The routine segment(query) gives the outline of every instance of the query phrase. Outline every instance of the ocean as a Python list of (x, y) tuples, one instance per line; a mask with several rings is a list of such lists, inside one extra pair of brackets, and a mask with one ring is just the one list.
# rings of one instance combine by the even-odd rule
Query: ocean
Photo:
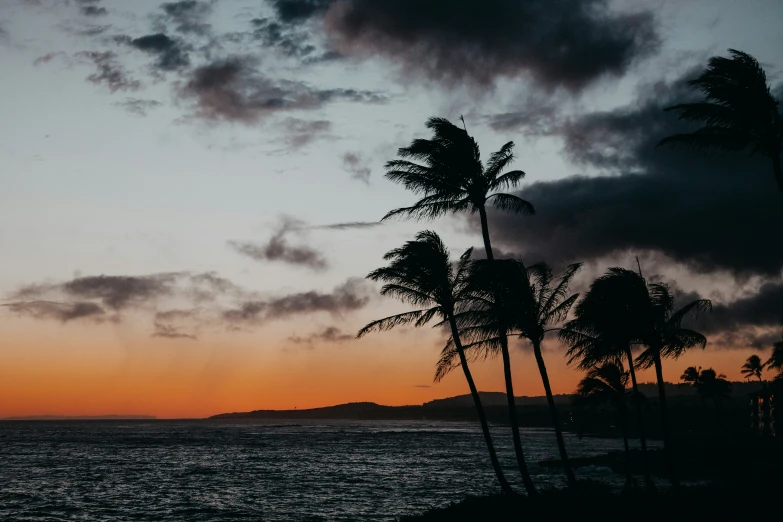
[[(463, 499), (467, 495), (485, 494), (496, 490), (495, 480), (478, 423), (411, 421), (249, 421), (176, 420), (168, 421), (0, 421), (0, 521), (139, 521), (304, 521), (393, 520), (399, 515), (415, 513)], [(545, 429), (524, 429), (523, 442), (534, 479), (539, 486), (563, 486), (566, 480), (557, 470), (539, 467), (536, 462), (558, 457), (553, 431)], [(567, 449), (572, 457), (591, 456), (622, 449), (622, 439), (582, 438), (566, 433)], [(492, 426), (494, 439), (508, 479), (522, 490), (514, 459), (509, 427)], [(621, 486), (624, 477), (598, 467), (577, 468), (578, 477), (599, 479)]]

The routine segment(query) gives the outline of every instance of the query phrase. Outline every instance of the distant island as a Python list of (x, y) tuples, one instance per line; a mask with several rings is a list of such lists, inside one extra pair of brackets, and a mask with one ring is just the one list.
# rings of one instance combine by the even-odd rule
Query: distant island
[(36, 415), (32, 416), (26, 416), (8, 417), (0, 419), (6, 421), (53, 421), (76, 420), (157, 420), (157, 416), (143, 415), (110, 415), (88, 416), (74, 416), (52, 415)]
[[(208, 418), (212, 420), (243, 420), (255, 419), (278, 420), (355, 420), (359, 421), (392, 420), (475, 421), (477, 417), (471, 396), (467, 394), (427, 402), (420, 405), (392, 406), (381, 405), (371, 402), (357, 402), (317, 408), (285, 410), (256, 410), (244, 412), (221, 413)], [(674, 416), (684, 418), (683, 423), (687, 431), (694, 428), (687, 419), (701, 419), (704, 406), (703, 401), (697, 396), (695, 388), (687, 384), (666, 383), (666, 392), (671, 401)], [(551, 426), (551, 419), (545, 396), (521, 396), (515, 398), (520, 424), (527, 427), (539, 427), (546, 428)], [(570, 414), (572, 395), (562, 394), (553, 396), (563, 413), (563, 429), (572, 432), (582, 431), (610, 436), (619, 436), (613, 423), (598, 423), (585, 430), (582, 422)], [(479, 392), (489, 422), (504, 424), (508, 422), (508, 412), (505, 394), (501, 392)], [(725, 408), (737, 408), (743, 411), (747, 408), (747, 395), (761, 388), (757, 382), (732, 382), (734, 400)], [(641, 383), (638, 388), (652, 406), (657, 404), (657, 385), (653, 383)], [(649, 436), (656, 439), (659, 435), (652, 422), (655, 414), (653, 408), (647, 408), (651, 426)]]

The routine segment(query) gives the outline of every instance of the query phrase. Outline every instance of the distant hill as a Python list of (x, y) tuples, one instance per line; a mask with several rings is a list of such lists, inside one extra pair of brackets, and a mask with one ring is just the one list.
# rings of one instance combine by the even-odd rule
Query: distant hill
[(73, 416), (51, 415), (37, 415), (35, 416), (29, 416), (9, 417), (0, 419), (0, 420), (17, 421), (53, 421), (76, 420), (156, 420), (158, 417), (146, 415), (112, 415), (90, 416)]
[[(259, 410), (218, 414), (208, 418), (213, 419), (326, 419), (361, 420), (474, 420), (476, 416), (471, 395), (466, 394), (427, 402), (421, 405), (393, 406), (385, 406), (370, 402), (358, 402), (318, 408), (296, 410)], [(518, 411), (529, 421), (529, 425), (548, 425), (550, 419), (545, 396), (521, 396), (515, 398)], [(506, 394), (501, 392), (480, 392), (480, 397), (488, 417), (492, 421), (503, 422), (507, 417)], [(666, 383), (667, 397), (671, 397), (674, 403), (699, 404), (695, 389), (691, 385)], [(760, 388), (759, 382), (732, 382), (732, 396), (744, 402), (746, 396)], [(640, 390), (652, 404), (657, 402), (657, 385), (653, 383), (640, 383)], [(571, 395), (562, 394), (554, 396), (556, 404), (566, 406), (571, 405)]]

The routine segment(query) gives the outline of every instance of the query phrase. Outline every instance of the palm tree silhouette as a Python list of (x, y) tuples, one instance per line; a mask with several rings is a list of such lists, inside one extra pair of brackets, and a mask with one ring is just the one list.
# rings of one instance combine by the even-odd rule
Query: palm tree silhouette
[(630, 468), (630, 452), (628, 435), (627, 406), (628, 394), (626, 389), (629, 378), (629, 373), (625, 372), (620, 362), (606, 362), (589, 370), (586, 377), (581, 380), (574, 396), (574, 407), (589, 411), (598, 411), (606, 407), (613, 408), (617, 412), (619, 424), (623, 434), (624, 449), (626, 460), (626, 487), (630, 487), (633, 481)]
[(718, 374), (713, 368), (707, 368), (700, 372), (698, 384), (698, 393), (702, 396), (705, 401), (711, 399), (715, 405), (716, 412), (720, 412), (722, 402), (730, 397), (732, 385), (726, 378), (725, 374)]
[(508, 142), (491, 155), (485, 166), (481, 163), (479, 144), (466, 131), (443, 118), (433, 118), (428, 119), (426, 125), (434, 134), (432, 139), (415, 139), (410, 146), (398, 149), (398, 154), (402, 159), (389, 161), (386, 165), (386, 177), (394, 182), (403, 184), (405, 188), (423, 196), (414, 206), (395, 209), (386, 214), (382, 220), (395, 216), (432, 219), (447, 213), (467, 211), (480, 216), (482, 234), (487, 258), (494, 259), (488, 228), (486, 207), (488, 203), (501, 210), (530, 215), (535, 214), (532, 204), (514, 195), (495, 191), (516, 187), (526, 174), (520, 170), (504, 171), (514, 158), (513, 152), (514, 142)]
[(663, 139), (658, 145), (682, 145), (697, 149), (715, 149), (723, 151), (738, 151), (747, 150), (752, 154), (764, 155), (771, 159), (774, 175), (779, 191), (783, 194), (783, 172), (780, 155), (783, 148), (783, 118), (779, 112), (778, 103), (770, 91), (765, 72), (756, 59), (741, 51), (729, 49), (730, 58), (715, 56), (709, 60), (707, 69), (697, 78), (688, 83), (706, 97), (701, 102), (677, 104), (664, 110), (673, 112), (681, 119), (700, 123), (705, 125), (690, 134), (677, 134)]
[(538, 263), (527, 268), (526, 272), (528, 283), (526, 292), (518, 297), (522, 302), (522, 309), (518, 319), (520, 337), (529, 340), (532, 346), (542, 380), (555, 431), (559, 452), (570, 487), (576, 487), (576, 481), (567, 455), (560, 422), (541, 349), (545, 334), (556, 329), (552, 327), (562, 322), (577, 299), (579, 294), (568, 295), (568, 288), (573, 278), (581, 267), (581, 263), (569, 265), (554, 287), (552, 269), (545, 263)]
[(694, 387), (698, 386), (700, 376), (700, 372), (701, 368), (697, 368), (692, 366), (687, 368), (686, 368), (680, 378), (686, 383), (690, 383)]
[(567, 352), (568, 364), (577, 364), (577, 369), (589, 371), (605, 363), (612, 363), (619, 366), (623, 365), (622, 360), (626, 359), (632, 387), (632, 397), (637, 416), (643, 461), (643, 469), (647, 488), (654, 491), (654, 485), (650, 473), (642, 399), (635, 372), (634, 346), (638, 344), (639, 332), (642, 328), (642, 319), (639, 306), (630, 306), (634, 303), (644, 302), (647, 291), (644, 282), (636, 272), (615, 267), (594, 281), (583, 298), (575, 307), (575, 318), (567, 323), (558, 333), (561, 342), (569, 347)]
[(761, 362), (760, 356), (754, 354), (748, 357), (746, 361), (742, 366), (741, 373), (748, 379), (754, 377), (758, 378), (759, 382), (763, 382), (762, 377), (762, 372), (766, 364)]
[[(696, 347), (705, 348), (707, 340), (703, 335), (693, 330), (682, 327), (683, 320), (690, 315), (712, 310), (711, 301), (702, 299), (696, 300), (676, 310), (674, 297), (666, 284), (660, 283), (647, 284), (647, 300), (633, 304), (639, 307), (644, 321), (639, 339), (646, 348), (637, 358), (636, 364), (641, 368), (646, 369), (651, 367), (655, 368), (661, 414), (661, 420), (664, 442), (664, 456), (670, 480), (675, 488), (679, 487), (674, 459), (666, 400), (665, 385), (662, 369), (662, 358), (676, 359), (690, 349)], [(644, 280), (640, 274), (639, 279)]]
[(777, 380), (779, 379), (783, 380), (783, 340), (773, 343), (773, 350), (769, 360), (765, 364), (767, 370), (776, 370), (778, 374), (775, 379)]
[[(522, 263), (513, 259), (495, 260), (486, 259), (473, 262), (470, 276), (462, 300), (460, 309), (456, 315), (460, 335), (467, 343), (464, 348), (471, 351), (473, 358), (478, 358), (502, 355), (509, 418), (516, 458), (526, 491), (530, 494), (536, 493), (525, 459), (520, 435), (512, 381), (508, 336), (519, 333), (519, 319), (522, 315), (523, 303), (520, 297), (529, 291), (526, 269)], [(444, 348), (436, 373), (436, 380), (440, 379), (454, 367), (453, 338)]]
[(435, 326), (447, 326), (451, 329), (452, 340), (471, 393), (479, 418), (483, 434), (494, 471), (504, 493), (513, 493), (498, 461), (479, 394), (468, 365), (455, 320), (455, 311), (464, 293), (472, 249), (468, 249), (460, 258), (455, 267), (451, 264), (449, 252), (438, 235), (430, 231), (424, 231), (417, 234), (414, 241), (408, 241), (401, 247), (390, 251), (383, 258), (389, 262), (388, 266), (373, 271), (367, 277), (374, 281), (382, 281), (384, 285), (381, 290), (381, 295), (392, 296), (419, 309), (370, 322), (358, 332), (357, 337), (361, 337), (372, 331), (386, 331), (398, 326), (412, 323), (419, 328), (437, 317), (441, 321)]

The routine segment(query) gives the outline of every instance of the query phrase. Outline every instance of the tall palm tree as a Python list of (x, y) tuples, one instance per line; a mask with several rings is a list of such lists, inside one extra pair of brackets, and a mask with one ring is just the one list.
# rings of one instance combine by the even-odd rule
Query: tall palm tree
[(642, 397), (638, 388), (633, 351), (637, 343), (643, 320), (638, 303), (646, 300), (647, 290), (644, 282), (635, 271), (615, 267), (594, 281), (583, 298), (575, 307), (575, 318), (567, 323), (559, 332), (559, 338), (568, 348), (567, 355), (569, 365), (576, 364), (578, 369), (588, 371), (605, 363), (611, 363), (622, 366), (624, 358), (627, 362), (632, 388), (632, 397), (637, 416), (646, 486), (653, 491), (654, 485), (651, 477), (647, 449)]
[(387, 162), (385, 176), (392, 181), (402, 184), (413, 193), (422, 195), (421, 199), (412, 206), (395, 209), (386, 214), (382, 219), (399, 216), (431, 219), (447, 213), (468, 211), (472, 214), (479, 213), (485, 250), (488, 259), (494, 259), (489, 234), (486, 208), (489, 203), (500, 210), (529, 215), (534, 214), (534, 207), (528, 202), (512, 194), (497, 192), (517, 186), (526, 174), (522, 170), (503, 171), (512, 163), (514, 143), (508, 142), (490, 156), (485, 166), (481, 163), (479, 144), (466, 131), (443, 118), (430, 118), (425, 125), (434, 133), (432, 139), (415, 139), (410, 146), (398, 149), (400, 159)]
[(683, 327), (682, 323), (685, 318), (703, 311), (710, 311), (712, 307), (710, 300), (698, 299), (678, 309), (675, 306), (675, 300), (668, 286), (662, 283), (647, 284), (648, 293), (646, 301), (634, 304), (640, 308), (644, 323), (638, 340), (647, 347), (637, 358), (637, 365), (644, 369), (655, 367), (664, 442), (664, 456), (670, 480), (676, 489), (679, 485), (674, 459), (666, 400), (665, 385), (662, 368), (662, 358), (676, 359), (690, 349), (696, 347), (705, 348), (707, 340), (703, 335), (693, 330)]
[[(460, 336), (466, 342), (465, 349), (470, 350), (474, 358), (494, 356), (500, 354), (502, 358), (508, 410), (516, 458), (526, 491), (530, 494), (536, 493), (525, 459), (520, 434), (514, 395), (508, 339), (510, 335), (519, 334), (518, 323), (524, 305), (520, 299), (529, 289), (526, 270), (521, 262), (512, 259), (494, 260), (474, 260), (466, 288), (456, 317)], [(436, 373), (436, 380), (440, 379), (453, 368), (454, 356), (451, 339), (444, 349)]]
[(574, 396), (574, 406), (579, 409), (596, 411), (608, 406), (616, 410), (618, 417), (618, 423), (622, 429), (626, 464), (626, 486), (631, 487), (632, 479), (630, 467), (630, 453), (628, 433), (627, 392), (627, 385), (629, 378), (629, 373), (625, 372), (620, 362), (606, 362), (589, 370), (586, 377), (581, 380)]
[(573, 278), (581, 267), (581, 263), (569, 265), (554, 286), (552, 269), (545, 263), (538, 263), (526, 269), (527, 283), (524, 293), (518, 297), (522, 306), (517, 321), (520, 337), (528, 340), (532, 346), (542, 380), (556, 436), (559, 451), (569, 485), (575, 487), (577, 483), (568, 458), (556, 405), (555, 404), (542, 351), (542, 344), (546, 333), (556, 330), (554, 326), (562, 322), (577, 299), (579, 294), (568, 295), (568, 288)]
[(666, 109), (673, 112), (681, 119), (699, 123), (705, 125), (690, 134), (678, 134), (663, 139), (658, 145), (681, 145), (699, 149), (716, 149), (724, 151), (744, 151), (770, 157), (774, 176), (779, 190), (783, 194), (783, 171), (780, 154), (783, 149), (783, 118), (780, 113), (778, 100), (771, 93), (764, 70), (755, 58), (741, 51), (729, 49), (730, 58), (715, 56), (710, 59), (706, 71), (688, 83), (706, 97), (702, 101), (675, 105)]
[(467, 250), (460, 258), (455, 267), (451, 264), (449, 252), (437, 234), (430, 231), (417, 233), (415, 240), (406, 242), (402, 247), (390, 251), (384, 257), (390, 265), (371, 272), (367, 277), (372, 280), (385, 282), (380, 294), (394, 297), (418, 309), (371, 322), (358, 332), (357, 337), (361, 337), (374, 330), (385, 331), (400, 325), (413, 323), (417, 328), (436, 318), (441, 320), (437, 325), (450, 327), (454, 346), (476, 408), (493, 468), (504, 493), (514, 493), (504, 475), (496, 454), (480, 397), (468, 365), (455, 320), (455, 311), (464, 293), (472, 249)]
[(765, 366), (765, 363), (762, 363), (760, 357), (754, 354), (747, 358), (746, 362), (742, 366), (741, 372), (745, 377), (749, 379), (753, 377), (758, 378), (759, 382), (763, 382), (762, 377), (762, 372)]

